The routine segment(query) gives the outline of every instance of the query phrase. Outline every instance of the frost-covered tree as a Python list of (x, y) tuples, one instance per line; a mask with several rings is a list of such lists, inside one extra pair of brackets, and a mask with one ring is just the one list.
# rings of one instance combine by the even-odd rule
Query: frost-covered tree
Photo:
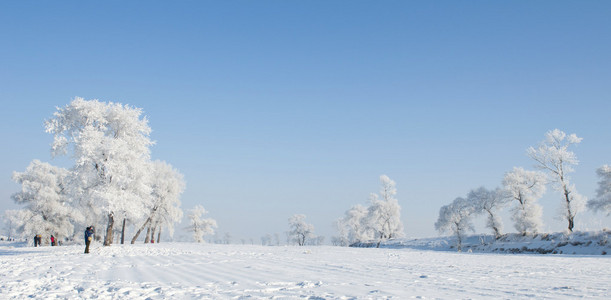
[(264, 246), (271, 246), (272, 244), (272, 235), (270, 234), (266, 234), (265, 236), (261, 237), (261, 244)]
[(598, 169), (597, 168), (597, 173), (600, 179), (598, 183), (597, 196), (596, 198), (588, 202), (588, 207), (595, 211), (600, 211), (605, 213), (610, 216), (611, 212), (611, 166), (607, 165), (604, 165)]
[(12, 239), (19, 235), (24, 235), (24, 228), (25, 223), (23, 221), (24, 217), (22, 217), (22, 214), (26, 213), (26, 210), (6, 210), (4, 213), (3, 223), (4, 223), (8, 239)]
[(147, 239), (150, 240), (154, 234), (154, 229), (158, 230), (157, 242), (159, 242), (162, 225), (166, 227), (171, 235), (173, 231), (175, 223), (180, 221), (183, 215), (180, 205), (180, 196), (183, 192), (185, 188), (183, 176), (180, 172), (167, 163), (162, 161), (154, 161), (151, 165), (152, 174), (149, 178), (151, 187), (151, 201), (149, 202), (148, 215), (146, 219), (137, 231), (131, 241), (132, 245), (136, 241), (141, 232), (148, 227)]
[(114, 103), (106, 103), (95, 100), (88, 101), (81, 98), (75, 98), (70, 104), (57, 110), (52, 118), (46, 121), (46, 131), (55, 135), (52, 150), (53, 155), (64, 155), (71, 151), (76, 165), (72, 168), (74, 188), (73, 197), (79, 200), (83, 210), (87, 213), (85, 218), (88, 224), (107, 221), (104, 245), (110, 245), (112, 241), (112, 233), (115, 219), (126, 218), (135, 220), (140, 218), (146, 210), (151, 192), (147, 176), (149, 172), (150, 148), (153, 143), (149, 137), (151, 131), (146, 118), (142, 116), (141, 109)]
[(456, 236), (457, 240), (457, 250), (462, 252), (462, 241), (465, 235), (469, 231), (474, 231), (474, 227), (472, 223), (472, 218), (477, 209), (473, 202), (461, 197), (454, 200), (451, 204), (441, 207), (440, 210), (438, 219), (435, 224), (435, 229), (439, 231), (440, 233), (449, 232)]
[(53, 235), (59, 239), (72, 236), (74, 230), (74, 226), (71, 220), (80, 220), (81, 216), (77, 212), (72, 206), (71, 199), (67, 193), (67, 184), (68, 170), (50, 165), (50, 164), (35, 160), (30, 163), (25, 172), (13, 172), (13, 180), (21, 185), (21, 191), (12, 195), (12, 199), (18, 204), (24, 205), (23, 211), (13, 214), (11, 220), (21, 229), (24, 236), (28, 238), (40, 233), (45, 239)]
[(359, 242), (371, 239), (372, 237), (367, 235), (365, 220), (368, 214), (368, 210), (364, 206), (357, 204), (344, 213), (346, 214), (337, 221), (336, 225), (339, 233), (338, 239), (334, 241), (334, 243), (346, 246)]
[(502, 234), (502, 222), (498, 212), (510, 199), (505, 191), (499, 188), (493, 190), (489, 190), (481, 186), (480, 188), (470, 191), (467, 197), (467, 201), (472, 203), (475, 207), (478, 213), (486, 214), (487, 220), (486, 226), (493, 230), (496, 239), (500, 238)]
[(400, 212), (401, 208), (395, 196), (397, 192), (395, 185), (397, 184), (387, 176), (383, 174), (380, 178), (381, 185), (380, 196), (373, 194), (370, 195), (370, 204), (366, 221), (367, 227), (373, 234), (374, 239), (377, 241), (377, 247), (379, 247), (380, 243), (385, 240), (402, 236), (403, 232), (403, 225), (400, 219)]
[(204, 236), (214, 234), (214, 229), (217, 228), (217, 222), (213, 219), (209, 218), (205, 219), (201, 219), (203, 215), (207, 214), (207, 212), (202, 205), (196, 205), (193, 209), (189, 210), (188, 216), (190, 220), (190, 225), (189, 230), (193, 232), (194, 241), (200, 243), (204, 241)]
[(574, 226), (574, 219), (577, 213), (584, 209), (586, 198), (582, 195), (578, 193), (574, 185), (570, 183), (568, 174), (574, 171), (573, 166), (577, 165), (578, 161), (575, 153), (569, 150), (569, 147), (580, 143), (582, 139), (573, 134), (568, 135), (561, 130), (555, 129), (546, 133), (545, 141), (544, 139), (537, 148), (530, 147), (527, 151), (529, 156), (537, 162), (536, 167), (548, 171), (555, 183), (555, 188), (562, 193), (563, 203), (562, 215), (568, 222), (568, 230), (572, 233)]
[(298, 244), (300, 246), (304, 246), (308, 240), (315, 237), (314, 232), (314, 226), (305, 222), (306, 216), (302, 214), (296, 214), (289, 218), (289, 222), (288, 220), (290, 230), (289, 230), (288, 234), (291, 240)]
[(503, 181), (503, 186), (511, 198), (517, 202), (512, 211), (512, 219), (514, 222), (514, 228), (524, 235), (530, 232), (535, 233), (539, 232), (542, 226), (542, 207), (536, 202), (545, 194), (547, 180), (544, 173), (536, 171), (528, 171), (518, 167), (514, 167), (512, 171), (505, 174)]
[(231, 244), (232, 242), (233, 237), (230, 232), (225, 232), (224, 236), (223, 234), (222, 243), (225, 244)]

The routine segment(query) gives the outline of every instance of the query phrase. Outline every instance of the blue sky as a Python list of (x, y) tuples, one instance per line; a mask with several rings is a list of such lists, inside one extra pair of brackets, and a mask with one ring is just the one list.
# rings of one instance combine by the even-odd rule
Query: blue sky
[[(609, 118), (611, 107), (611, 3), (604, 1), (468, 1), (316, 1), (298, 2), (294, 1), (66, 2), (18, 2), (0, 2), (0, 133), (4, 142), (0, 152), (0, 209), (15, 208), (9, 197), (20, 187), (10, 180), (12, 171), (23, 171), (32, 159), (67, 163), (50, 157), (51, 136), (44, 132), (43, 121), (51, 117), (56, 107), (68, 104), (75, 96), (124, 103), (143, 108), (153, 130), (153, 158), (167, 161), (184, 173), (188, 186), (183, 198), (183, 209), (201, 203), (220, 224), (219, 230), (240, 237), (257, 239), (264, 234), (286, 232), (288, 218), (294, 213), (304, 213), (320, 235), (333, 235), (332, 223), (354, 204), (365, 204), (369, 193), (378, 191), (378, 175), (386, 174), (396, 181), (407, 236), (436, 236), (433, 226), (440, 207), (482, 185), (491, 188), (499, 185), (503, 174), (515, 166), (534, 167), (524, 152), (542, 140), (546, 131), (557, 128), (585, 138), (575, 150), (581, 162), (572, 176), (578, 189), (589, 198), (595, 196), (596, 183), (595, 168), (611, 162), (611, 138)], [(554, 219), (561, 196), (550, 190), (542, 201), (547, 231), (562, 231), (566, 224)], [(611, 225), (610, 218), (586, 213), (576, 218), (578, 229), (596, 229)], [(505, 229), (513, 230), (507, 219)]]

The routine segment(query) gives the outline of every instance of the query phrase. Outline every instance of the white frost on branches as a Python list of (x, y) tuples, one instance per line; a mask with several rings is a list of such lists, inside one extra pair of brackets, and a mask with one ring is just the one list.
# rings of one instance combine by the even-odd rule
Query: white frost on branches
[(536, 166), (548, 172), (555, 183), (555, 188), (562, 193), (563, 203), (562, 215), (568, 222), (568, 230), (572, 233), (574, 226), (574, 219), (577, 213), (584, 209), (586, 198), (582, 195), (578, 193), (574, 185), (570, 183), (570, 179), (567, 175), (574, 171), (573, 166), (577, 165), (578, 161), (575, 153), (569, 150), (569, 147), (580, 143), (582, 139), (573, 134), (568, 135), (561, 130), (555, 129), (546, 133), (545, 141), (544, 139), (537, 148), (529, 147), (527, 152), (530, 157), (537, 162)]

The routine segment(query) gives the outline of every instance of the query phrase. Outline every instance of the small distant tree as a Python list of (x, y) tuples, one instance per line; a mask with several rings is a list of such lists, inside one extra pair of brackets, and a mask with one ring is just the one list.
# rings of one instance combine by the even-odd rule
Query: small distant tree
[(493, 190), (489, 190), (481, 186), (480, 188), (470, 191), (467, 197), (467, 201), (472, 203), (475, 207), (477, 212), (484, 213), (487, 217), (487, 221), (486, 226), (493, 230), (496, 239), (500, 238), (502, 234), (502, 222), (498, 212), (501, 207), (508, 203), (510, 199), (504, 190), (497, 188)]
[(190, 225), (189, 229), (193, 232), (194, 241), (200, 243), (204, 241), (204, 236), (214, 234), (215, 230), (213, 229), (217, 228), (217, 222), (213, 219), (209, 218), (205, 219), (201, 219), (203, 215), (207, 214), (207, 212), (202, 205), (197, 205), (192, 209), (190, 210), (188, 216), (190, 220)]
[(573, 134), (568, 135), (561, 130), (556, 129), (547, 132), (545, 140), (541, 142), (537, 148), (530, 147), (528, 150), (528, 155), (537, 162), (537, 167), (547, 171), (555, 181), (555, 186), (562, 194), (564, 207), (562, 215), (568, 221), (568, 230), (572, 233), (574, 226), (574, 219), (577, 213), (584, 209), (586, 198), (578, 193), (574, 185), (570, 183), (568, 174), (574, 171), (573, 166), (577, 165), (578, 161), (575, 153), (569, 150), (569, 147), (580, 143), (582, 139)]
[(396, 187), (396, 183), (387, 176), (383, 174), (380, 178), (381, 185), (380, 196), (373, 194), (370, 195), (370, 204), (368, 211), (366, 222), (368, 230), (373, 231), (373, 236), (377, 243), (377, 247), (379, 247), (380, 243), (385, 240), (402, 236), (403, 232), (403, 225), (400, 219), (400, 212), (401, 208), (395, 196), (397, 192)]
[(544, 173), (536, 171), (527, 171), (522, 168), (514, 167), (512, 171), (505, 174), (503, 181), (503, 186), (511, 198), (518, 203), (512, 210), (512, 219), (514, 222), (514, 226), (523, 236), (530, 232), (537, 233), (542, 226), (542, 207), (536, 202), (545, 194), (547, 180)]
[(231, 234), (229, 232), (225, 232), (225, 233), (222, 240), (223, 242), (223, 244), (231, 244), (233, 238)]
[(304, 246), (308, 240), (314, 237), (314, 226), (305, 222), (306, 215), (301, 214), (297, 214), (289, 218), (289, 224), (290, 230), (288, 234), (291, 240), (295, 242), (300, 246)]
[(325, 238), (324, 236), (314, 236), (314, 237), (308, 240), (308, 244), (314, 245), (315, 246), (319, 246), (324, 244)]
[(457, 250), (462, 252), (462, 241), (465, 235), (469, 231), (474, 231), (474, 227), (472, 223), (472, 216), (477, 210), (471, 201), (460, 197), (454, 200), (451, 204), (441, 207), (440, 210), (438, 219), (435, 224), (435, 227), (440, 233), (449, 232), (456, 236), (457, 240)]
[(272, 235), (270, 234), (266, 234), (265, 236), (261, 237), (261, 244), (264, 246), (270, 246), (272, 243)]
[(597, 196), (596, 198), (588, 202), (588, 207), (595, 211), (600, 211), (609, 215), (611, 214), (611, 166), (607, 165), (604, 165), (598, 169), (597, 173), (600, 179), (598, 183)]

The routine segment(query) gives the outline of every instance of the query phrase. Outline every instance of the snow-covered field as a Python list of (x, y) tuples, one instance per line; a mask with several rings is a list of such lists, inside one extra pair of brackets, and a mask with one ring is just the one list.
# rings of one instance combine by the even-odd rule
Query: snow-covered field
[(82, 254), (84, 246), (40, 247), (14, 247), (9, 244), (0, 244), (0, 299), (34, 299), (185, 299), (298, 298), (321, 299), (440, 298), (444, 299), (481, 298), (509, 299), (522, 298), (586, 298), (611, 299), (611, 257), (605, 256), (503, 254), (482, 254), (402, 249), (349, 248), (328, 246), (306, 247), (195, 244), (191, 243), (164, 243), (144, 245), (115, 245), (105, 248), (96, 243), (91, 254)]

